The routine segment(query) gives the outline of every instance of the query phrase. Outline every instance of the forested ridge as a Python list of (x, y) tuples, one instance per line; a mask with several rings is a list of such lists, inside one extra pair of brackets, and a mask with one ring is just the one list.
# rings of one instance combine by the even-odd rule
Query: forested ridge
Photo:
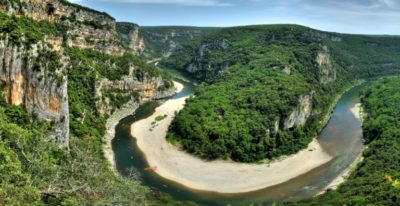
[[(296, 25), (270, 25), (226, 28), (190, 43), (179, 49), (169, 58), (163, 61), (162, 65), (183, 70), (204, 83), (195, 91), (195, 97), (190, 99), (185, 107), (177, 116), (170, 128), (168, 139), (191, 153), (210, 159), (220, 158), (243, 162), (252, 162), (294, 153), (305, 147), (319, 132), (330, 107), (336, 97), (358, 79), (396, 73), (400, 62), (399, 37), (377, 37), (350, 35), (323, 32)], [(291, 125), (288, 119), (295, 110), (300, 111), (298, 117), (310, 115), (304, 123)], [(309, 98), (312, 109), (310, 114), (305, 113), (306, 107), (298, 109), (300, 101)]]
[(145, 43), (145, 48), (144, 55), (151, 59), (158, 58), (167, 57), (175, 50), (181, 48), (182, 44), (184, 44), (189, 41), (197, 39), (207, 35), (219, 29), (218, 28), (208, 27), (201, 27), (179, 26), (140, 26), (139, 32)]
[(365, 118), (363, 124), (363, 132), (367, 147), (363, 153), (364, 159), (351, 174), (347, 181), (336, 190), (330, 191), (323, 195), (297, 203), (291, 203), (287, 205), (307, 206), (314, 205), (380, 205), (391, 206), (400, 205), (400, 104), (400, 77), (389, 77), (373, 82), (369, 87), (362, 91), (361, 96), (362, 106), (365, 111)]

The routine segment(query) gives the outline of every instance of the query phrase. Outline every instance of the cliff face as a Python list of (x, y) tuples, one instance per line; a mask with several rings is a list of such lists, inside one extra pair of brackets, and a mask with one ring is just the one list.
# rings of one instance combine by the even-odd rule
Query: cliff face
[(217, 28), (211, 28), (189, 27), (140, 27), (140, 34), (143, 38), (146, 45), (145, 54), (147, 56), (150, 58), (157, 59), (165, 57), (169, 57), (175, 50), (191, 40), (198, 39), (211, 33), (219, 29)]
[(69, 112), (68, 105), (67, 82), (66, 77), (57, 76), (65, 70), (64, 64), (60, 64), (58, 68), (51, 74), (48, 65), (42, 62), (37, 62), (43, 53), (52, 51), (44, 44), (40, 43), (31, 46), (31, 48), (26, 48), (23, 46), (17, 46), (10, 43), (7, 36), (2, 36), (0, 43), (0, 80), (4, 87), (4, 93), (7, 103), (11, 104), (24, 106), (28, 111), (37, 113), (39, 117), (49, 121), (56, 122), (54, 137), (59, 143), (59, 146), (63, 148), (68, 146), (69, 122), (68, 114)]
[[(100, 114), (105, 115), (111, 115), (117, 108), (113, 107), (111, 103), (112, 97), (106, 95), (111, 92), (113, 96), (118, 95), (122, 98), (125, 99), (124, 104), (138, 103), (150, 100), (156, 98), (161, 98), (167, 96), (172, 95), (174, 91), (161, 91), (160, 88), (166, 86), (164, 81), (159, 75), (158, 77), (146, 78), (140, 81), (132, 77), (135, 70), (135, 66), (131, 66), (129, 70), (129, 75), (123, 76), (120, 80), (112, 81), (106, 78), (104, 78), (96, 82), (95, 87), (95, 96), (98, 100), (96, 103), (99, 110)], [(119, 106), (124, 106), (122, 105), (116, 105)], [(170, 89), (174, 90), (173, 88)]]
[(201, 44), (195, 54), (193, 61), (186, 66), (185, 69), (187, 72), (195, 74), (202, 71), (207, 70), (207, 68), (213, 67), (217, 67), (217, 70), (221, 71), (218, 73), (223, 73), (223, 70), (227, 68), (229, 65), (228, 63), (224, 63), (216, 65), (211, 65), (209, 61), (208, 61), (203, 57), (208, 57), (213, 54), (212, 53), (216, 51), (223, 52), (229, 48), (229, 44), (227, 40), (223, 39), (221, 40), (217, 40), (212, 42), (208, 42)]
[[(18, 37), (12, 36), (8, 33), (0, 33), (0, 83), (4, 88), (4, 96), (8, 104), (23, 106), (30, 112), (36, 113), (41, 118), (54, 123), (54, 132), (50, 138), (56, 140), (60, 148), (67, 148), (70, 130), (69, 103), (69, 90), (68, 75), (70, 71), (74, 71), (85, 62), (90, 62), (83, 67), (94, 76), (101, 70), (103, 74), (102, 79), (96, 79), (90, 83), (90, 88), (95, 88), (95, 92), (86, 95), (98, 97), (97, 103), (91, 112), (99, 111), (100, 115), (109, 115), (124, 103), (137, 102), (168, 94), (166, 91), (169, 87), (160, 75), (145, 65), (143, 61), (138, 61), (134, 58), (124, 59), (125, 53), (138, 53), (144, 49), (143, 41), (139, 36), (138, 26), (134, 26), (125, 37), (131, 42), (128, 47), (123, 46), (123, 42), (117, 32), (115, 20), (106, 14), (102, 13), (61, 0), (5, 0), (0, 2), (0, 11), (9, 15), (24, 16), (32, 18), (22, 20), (26, 22), (46, 21), (58, 27), (62, 27), (64, 32), (57, 35), (45, 30), (35, 30), (35, 38), (25, 41), (29, 27), (21, 26), (24, 31), (18, 31)], [(129, 74), (119, 79), (110, 80), (104, 79), (104, 75), (113, 75), (130, 70)], [(22, 22), (17, 19), (9, 18), (8, 21)], [(71, 50), (77, 54), (72, 61)], [(117, 69), (115, 61), (125, 61), (119, 64)], [(96, 58), (105, 59), (103, 63)], [(94, 50), (93, 52), (86, 53), (85, 51)], [(135, 62), (140, 65), (136, 67)], [(84, 116), (86, 111), (82, 111)], [(95, 66), (98, 70), (93, 69)]]
[(136, 53), (142, 53), (145, 49), (145, 45), (144, 40), (140, 34), (139, 33), (139, 27), (137, 24), (122, 22), (118, 22), (116, 27), (118, 33), (127, 44), (130, 49)]
[(94, 22), (104, 26), (115, 27), (115, 20), (110, 16), (104, 13), (98, 12), (94, 10), (84, 7), (70, 3), (64, 0), (21, 0), (17, 1), (13, 0), (5, 0), (0, 4), (2, 9), (6, 11), (9, 15), (13, 14), (17, 15), (21, 15), (30, 17), (38, 21), (44, 20), (52, 22), (64, 22), (65, 20), (85, 22)]
[(298, 105), (285, 120), (284, 123), (284, 128), (285, 130), (298, 126), (304, 126), (307, 120), (311, 115), (312, 111), (312, 100), (313, 92), (309, 95), (300, 96), (298, 103)]
[(321, 51), (318, 52), (317, 56), (315, 61), (317, 62), (319, 69), (319, 78), (321, 83), (324, 84), (331, 83), (329, 82), (334, 82), (336, 79), (336, 70), (333, 66), (332, 62), (331, 61), (331, 57), (328, 48), (325, 46), (323, 46)]
[(108, 54), (121, 55), (126, 51), (121, 45), (115, 28), (116, 24), (114, 18), (104, 13), (102, 13), (70, 3), (64, 0), (22, 0), (18, 1), (12, 0), (7, 0), (0, 3), (0, 9), (9, 15), (26, 16), (38, 21), (47, 21), (65, 26), (67, 29), (64, 40), (68, 46), (72, 47), (72, 46), (84, 49), (93, 49), (108, 53)]

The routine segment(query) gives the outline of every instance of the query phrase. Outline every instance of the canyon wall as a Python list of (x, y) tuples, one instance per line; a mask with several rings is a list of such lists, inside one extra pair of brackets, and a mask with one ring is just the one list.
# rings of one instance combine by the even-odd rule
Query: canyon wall
[[(36, 38), (28, 43), (24, 32), (20, 32), (18, 39), (12, 38), (8, 32), (0, 33), (0, 83), (4, 89), (3, 93), (7, 103), (24, 107), (27, 111), (37, 114), (40, 119), (53, 122), (54, 129), (49, 138), (55, 140), (61, 148), (68, 148), (70, 130), (68, 72), (86, 61), (91, 61), (86, 70), (94, 70), (90, 64), (98, 64), (98, 56), (106, 55), (107, 61), (102, 63), (102, 69), (106, 68), (110, 70), (116, 69), (115, 61), (125, 55), (138, 54), (144, 50), (143, 40), (140, 36), (137, 25), (132, 26), (125, 35), (118, 34), (115, 20), (107, 14), (61, 0), (5, 0), (0, 2), (0, 12), (7, 14), (10, 18), (29, 17), (26, 21), (44, 21), (63, 29), (61, 34), (46, 33), (43, 38)], [(103, 77), (96, 79), (93, 86), (96, 92), (92, 95), (98, 97), (97, 104), (93, 105), (100, 114), (106, 116), (111, 114), (120, 106), (105, 94), (111, 94), (115, 91), (119, 98), (130, 100), (117, 103), (139, 102), (172, 94), (173, 88), (164, 81), (162, 77), (149, 70), (154, 68), (141, 69), (145, 61), (134, 61), (140, 65), (136, 66), (133, 62), (128, 62), (118, 69), (129, 70), (129, 74), (119, 79), (111, 81)], [(69, 55), (71, 51), (80, 54), (74, 59), (74, 65)], [(143, 77), (139, 78), (132, 73), (137, 70)], [(95, 52), (83, 52), (86, 50), (94, 50)], [(75, 47), (79, 50), (70, 50)], [(130, 43), (125, 45), (126, 40)]]
[(43, 119), (56, 122), (54, 137), (59, 143), (60, 148), (64, 148), (68, 146), (69, 125), (69, 120), (68, 116), (69, 110), (68, 105), (67, 78), (61, 74), (66, 70), (64, 62), (54, 71), (50, 71), (48, 64), (38, 61), (42, 54), (48, 52), (52, 52), (45, 44), (41, 43), (35, 44), (28, 48), (21, 46), (14, 45), (9, 40), (8, 35), (0, 35), (0, 80), (4, 87), (4, 95), (6, 102), (13, 105), (24, 106), (29, 112), (33, 112)]
[(115, 19), (105, 13), (99, 12), (85, 7), (70, 3), (65, 0), (6, 0), (0, 3), (0, 10), (10, 15), (25, 16), (32, 18), (37, 21), (47, 21), (64, 26), (67, 30), (64, 35), (64, 40), (67, 45), (71, 47), (78, 47), (84, 49), (95, 49), (109, 54), (122, 55), (125, 51), (118, 37), (116, 30), (116, 24)]

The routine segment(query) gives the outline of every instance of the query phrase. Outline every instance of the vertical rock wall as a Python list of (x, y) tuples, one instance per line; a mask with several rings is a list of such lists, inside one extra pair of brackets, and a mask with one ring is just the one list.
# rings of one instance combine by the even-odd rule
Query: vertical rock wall
[[(8, 41), (8, 37), (6, 36), (0, 40), (0, 80), (4, 86), (4, 95), (7, 103), (24, 107), (30, 112), (34, 112), (41, 118), (50, 121), (56, 122), (53, 138), (57, 140), (61, 148), (68, 147), (69, 121), (68, 114), (69, 114), (67, 84), (66, 77), (58, 78), (51, 74), (44, 65), (40, 65), (40, 68), (35, 68), (33, 63), (39, 54), (38, 50), (47, 50), (48, 48), (43, 44), (39, 43), (34, 45), (29, 49), (22, 46), (14, 45)], [(54, 73), (61, 72), (65, 69), (63, 66)]]

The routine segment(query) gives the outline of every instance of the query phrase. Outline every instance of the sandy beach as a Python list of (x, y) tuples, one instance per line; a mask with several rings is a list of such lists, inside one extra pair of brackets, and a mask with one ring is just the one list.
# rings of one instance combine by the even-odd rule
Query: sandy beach
[[(251, 164), (237, 163), (220, 160), (214, 161), (205, 161), (180, 150), (176, 147), (166, 141), (166, 136), (168, 128), (174, 117), (174, 113), (184, 107), (185, 101), (188, 97), (181, 97), (183, 98), (170, 99), (156, 109), (155, 113), (148, 118), (134, 123), (131, 127), (132, 136), (136, 138), (138, 146), (145, 156), (150, 166), (157, 167), (156, 172), (161, 176), (179, 183), (193, 189), (225, 193), (238, 193), (254, 191), (282, 183), (307, 172), (331, 160), (333, 158), (324, 151), (316, 139), (309, 144), (308, 148), (301, 151), (296, 154), (286, 157), (274, 162), (266, 164)], [(173, 82), (179, 91), (183, 90), (183, 85), (177, 82)], [(159, 121), (154, 125), (156, 117), (167, 115), (163, 120)]]
[(351, 108), (351, 111), (356, 118), (359, 119), (360, 119), (361, 104), (362, 103), (359, 103), (355, 104), (355, 106)]

